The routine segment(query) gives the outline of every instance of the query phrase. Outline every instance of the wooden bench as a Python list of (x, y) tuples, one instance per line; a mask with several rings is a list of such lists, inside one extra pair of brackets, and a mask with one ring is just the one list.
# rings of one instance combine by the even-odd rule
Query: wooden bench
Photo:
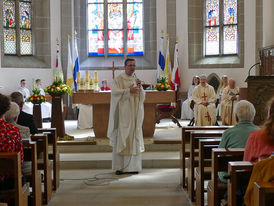
[(244, 152), (244, 148), (232, 148), (234, 149), (214, 148), (216, 149), (212, 149), (212, 163), (211, 182), (210, 180), (207, 187), (208, 201), (208, 206), (217, 206), (218, 200), (219, 195), (223, 195), (224, 193), (227, 189), (227, 185), (219, 183), (218, 172), (228, 171), (228, 162), (233, 161), (238, 161), (243, 159)]
[(207, 139), (218, 138), (222, 137), (224, 130), (199, 130), (195, 131), (195, 130), (190, 132), (190, 156), (188, 160), (187, 168), (188, 176), (187, 174), (188, 180), (188, 185), (187, 183), (188, 193), (189, 197), (191, 201), (195, 201), (194, 181), (194, 168), (198, 166), (198, 161), (195, 161), (195, 156), (198, 157), (198, 154), (195, 155), (195, 150), (199, 149), (198, 148), (198, 143), (199, 139)]
[[(200, 139), (199, 142), (199, 159), (198, 168), (195, 168), (196, 191), (196, 205), (204, 205), (204, 193), (205, 191), (204, 186), (204, 182), (205, 180), (209, 180), (211, 177), (211, 160), (212, 150), (213, 148), (217, 148), (221, 140), (222, 139), (215, 138), (217, 139)], [(205, 172), (206, 167), (207, 168), (207, 172)]]
[(189, 158), (189, 150), (186, 149), (187, 146), (189, 146), (190, 140), (190, 131), (195, 130), (225, 130), (232, 127), (233, 126), (189, 126), (185, 127), (182, 127), (182, 134), (181, 153), (181, 172), (180, 181), (180, 185), (185, 188), (187, 187), (186, 174), (186, 162), (185, 160), (188, 156)]
[(56, 128), (50, 128), (46, 129), (42, 128), (39, 128), (38, 131), (39, 132), (48, 134), (48, 145), (51, 146), (52, 146), (52, 152), (49, 152), (49, 159), (53, 161), (53, 189), (56, 190), (59, 188), (60, 180), (60, 155), (57, 146), (57, 132)]
[(29, 188), (27, 184), (25, 184), (22, 186), (21, 167), (20, 153), (12, 152), (0, 152), (0, 165), (5, 165), (4, 167), (2, 166), (0, 168), (0, 176), (7, 175), (5, 174), (9, 174), (13, 177), (14, 183), (14, 188), (12, 189), (4, 190), (0, 190), (0, 199), (13, 199), (14, 201), (15, 206), (28, 206), (28, 198)]
[(228, 205), (236, 205), (237, 200), (236, 195), (237, 188), (239, 187), (239, 184), (247, 186), (249, 181), (250, 176), (253, 168), (253, 164), (251, 162), (245, 161), (236, 161), (232, 162), (229, 162), (228, 165), (228, 173), (230, 177), (228, 183), (227, 187), (228, 193)]
[(254, 183), (254, 206), (266, 206), (273, 205), (274, 201), (274, 182), (268, 183), (269, 184), (260, 185), (259, 183), (255, 182)]
[(36, 141), (37, 143), (37, 152), (42, 153), (43, 155), (42, 159), (38, 159), (38, 168), (39, 170), (43, 170), (44, 176), (44, 184), (43, 199), (43, 203), (48, 204), (49, 200), (51, 199), (52, 193), (52, 172), (53, 166), (52, 168), (52, 163), (48, 158), (48, 136), (45, 134), (36, 134), (31, 136), (32, 141)]
[(31, 196), (32, 201), (32, 205), (39, 206), (43, 205), (42, 204), (42, 192), (41, 187), (42, 189), (41, 178), (41, 173), (38, 171), (37, 166), (37, 151), (36, 142), (31, 142), (23, 140), (24, 162), (25, 161), (31, 161), (32, 165), (31, 163), (32, 169), (31, 174), (25, 176), (27, 180), (30, 180), (31, 185), (32, 189)]

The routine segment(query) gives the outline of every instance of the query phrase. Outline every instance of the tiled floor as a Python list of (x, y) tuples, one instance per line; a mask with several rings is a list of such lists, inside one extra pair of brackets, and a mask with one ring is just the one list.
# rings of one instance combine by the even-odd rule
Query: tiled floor
[[(83, 206), (87, 205), (102, 206), (186, 206), (191, 205), (186, 197), (186, 193), (178, 188), (179, 183), (180, 169), (144, 169), (140, 174), (131, 176), (129, 175), (116, 176), (109, 170), (66, 170), (61, 172), (61, 177), (62, 179), (60, 187), (48, 205), (50, 206), (64, 205), (69, 206), (79, 205)], [(96, 176), (101, 180), (94, 181), (93, 177), (97, 174), (103, 174), (106, 173), (108, 174)], [(81, 179), (79, 180), (68, 180), (73, 179)]]

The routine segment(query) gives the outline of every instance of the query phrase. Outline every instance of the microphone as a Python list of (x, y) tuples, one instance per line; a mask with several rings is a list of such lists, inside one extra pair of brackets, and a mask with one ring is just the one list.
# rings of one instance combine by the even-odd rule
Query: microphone
[[(141, 86), (141, 81), (137, 78), (136, 73), (133, 73), (134, 79), (135, 77), (136, 84), (140, 89)], [(139, 80), (138, 82), (136, 81)]]

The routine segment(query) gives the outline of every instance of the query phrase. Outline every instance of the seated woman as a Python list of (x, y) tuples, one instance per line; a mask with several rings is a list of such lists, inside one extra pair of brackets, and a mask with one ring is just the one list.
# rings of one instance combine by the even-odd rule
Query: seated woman
[(274, 97), (273, 97), (270, 102), (269, 116), (262, 129), (252, 132), (249, 137), (246, 146), (244, 154), (244, 161), (249, 161), (256, 162), (261, 158), (265, 158), (271, 155), (274, 151)]
[(194, 88), (199, 84), (200, 80), (201, 79), (197, 76), (194, 76), (192, 81), (192, 85), (189, 87), (188, 94), (188, 98), (182, 103), (181, 118), (182, 119), (192, 119), (194, 117), (194, 113), (192, 109), (190, 107), (190, 103), (192, 99), (191, 99), (193, 92)]

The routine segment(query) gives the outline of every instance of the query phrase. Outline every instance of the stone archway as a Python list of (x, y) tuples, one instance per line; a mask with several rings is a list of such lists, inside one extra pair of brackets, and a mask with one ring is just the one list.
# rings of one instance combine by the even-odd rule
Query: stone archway
[(209, 85), (213, 86), (213, 87), (216, 93), (217, 91), (221, 81), (220, 77), (215, 73), (211, 73), (207, 78), (207, 81)]

